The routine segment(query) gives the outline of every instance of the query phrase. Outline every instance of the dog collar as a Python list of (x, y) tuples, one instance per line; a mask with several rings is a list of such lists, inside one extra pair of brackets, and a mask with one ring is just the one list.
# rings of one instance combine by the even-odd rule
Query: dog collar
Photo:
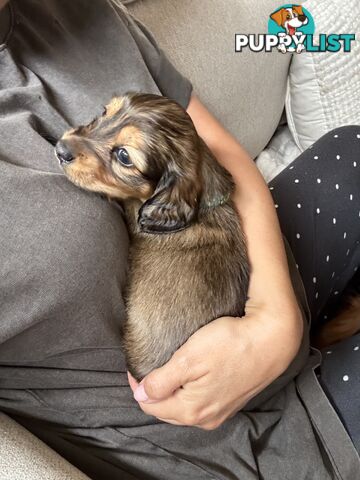
[(204, 208), (211, 209), (221, 206), (225, 204), (229, 201), (231, 195), (230, 191), (228, 194), (217, 197), (209, 201), (204, 202), (200, 205)]

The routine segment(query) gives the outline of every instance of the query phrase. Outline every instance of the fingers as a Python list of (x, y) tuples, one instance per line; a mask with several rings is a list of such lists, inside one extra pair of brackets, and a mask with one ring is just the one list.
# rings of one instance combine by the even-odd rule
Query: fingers
[(156, 417), (160, 420), (166, 423), (167, 423), (179, 426), (183, 426), (180, 422), (176, 421), (177, 420), (162, 418), (158, 417)]
[(214, 405), (208, 405), (210, 403), (192, 392), (188, 394), (185, 389), (178, 389), (175, 393), (166, 399), (151, 404), (147, 403), (139, 402), (140, 408), (147, 414), (159, 418), (159, 419), (175, 425), (180, 425), (191, 426), (200, 425), (209, 418), (215, 416), (218, 412), (214, 409)]
[(171, 359), (162, 367), (154, 370), (145, 377), (138, 388), (140, 398), (138, 399), (144, 402), (149, 400), (158, 401), (163, 400), (169, 397), (183, 385), (199, 377), (199, 372), (197, 372), (196, 363), (184, 347), (175, 352)]
[(180, 416), (181, 412), (184, 408), (183, 402), (177, 393), (181, 390), (176, 390), (171, 396), (167, 398), (162, 400), (145, 402), (139, 401), (139, 405), (145, 414), (153, 416), (159, 418), (159, 417), (168, 419), (169, 420), (175, 420), (181, 422)]

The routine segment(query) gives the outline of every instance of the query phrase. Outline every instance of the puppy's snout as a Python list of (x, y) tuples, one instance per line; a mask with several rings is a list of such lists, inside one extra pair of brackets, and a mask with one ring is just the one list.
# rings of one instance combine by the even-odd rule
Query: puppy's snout
[(299, 15), (298, 18), (300, 22), (305, 22), (306, 18), (306, 16), (304, 15)]
[(55, 150), (56, 155), (59, 160), (60, 164), (66, 164), (71, 163), (74, 159), (74, 157), (69, 147), (64, 141), (60, 140), (61, 141), (58, 141), (56, 145)]

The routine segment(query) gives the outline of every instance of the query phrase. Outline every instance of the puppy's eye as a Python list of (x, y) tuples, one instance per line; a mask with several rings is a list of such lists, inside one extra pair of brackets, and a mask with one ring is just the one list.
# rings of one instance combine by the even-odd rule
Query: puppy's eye
[(128, 151), (125, 148), (121, 147), (116, 147), (113, 151), (114, 154), (117, 160), (124, 166), (129, 167), (133, 166), (133, 162), (132, 164)]

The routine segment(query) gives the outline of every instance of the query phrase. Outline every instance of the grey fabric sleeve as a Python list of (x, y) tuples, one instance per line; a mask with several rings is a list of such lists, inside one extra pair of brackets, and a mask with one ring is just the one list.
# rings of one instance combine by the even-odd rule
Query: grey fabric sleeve
[(192, 83), (178, 71), (171, 62), (165, 53), (158, 45), (152, 33), (124, 7), (117, 4), (113, 6), (127, 24), (129, 31), (137, 45), (140, 52), (149, 70), (162, 95), (177, 101), (185, 110), (188, 106), (192, 91)]

